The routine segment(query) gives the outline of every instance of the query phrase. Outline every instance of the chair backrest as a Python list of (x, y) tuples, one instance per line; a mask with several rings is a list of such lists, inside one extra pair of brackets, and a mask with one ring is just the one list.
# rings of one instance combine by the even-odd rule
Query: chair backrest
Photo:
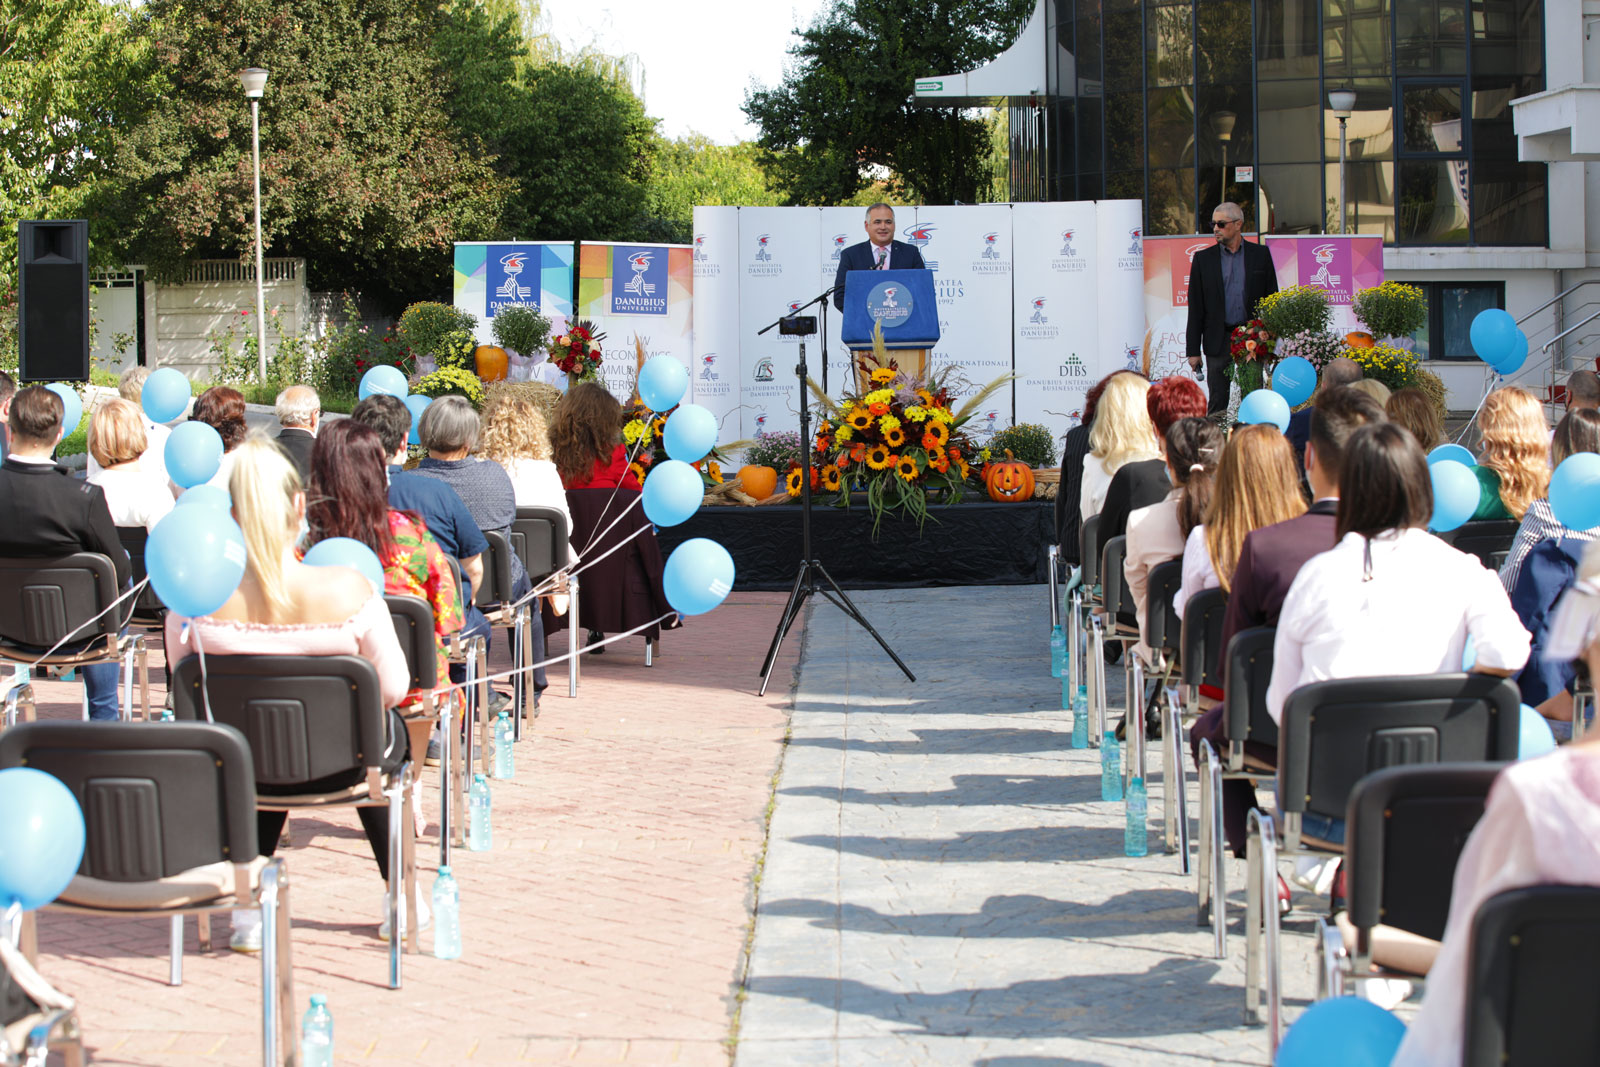
[(1509, 551), (1520, 525), (1519, 520), (1505, 519), (1470, 521), (1440, 536), (1460, 551), (1477, 556), (1486, 567), (1493, 567), (1493, 558), (1496, 553)]
[(1548, 885), (1509, 890), (1481, 904), (1473, 923), (1465, 1017), (1463, 1067), (1573, 1067), (1600, 1063), (1600, 1014), (1593, 1009), (1593, 991), (1600, 980), (1600, 887)]
[(375, 667), (361, 656), (215, 655), (205, 657), (203, 677), (199, 655), (183, 659), (173, 673), (174, 718), (183, 721), (204, 719), (206, 704), (200, 688), (204, 683), (214, 721), (236, 727), (249, 742), (258, 785), (294, 786), (356, 769), (377, 767), (386, 743), (386, 715)]
[[(146, 579), (145, 550), (148, 534), (144, 526), (130, 527), (117, 527), (119, 539), (130, 560), (133, 580), (136, 584)], [(135, 599), (134, 610), (136, 615), (151, 620), (159, 619), (167, 610), (152, 586), (146, 586)]]
[(1279, 804), (1286, 813), (1311, 812), (1343, 818), (1352, 788), (1362, 777), (1385, 767), (1417, 763), (1506, 761), (1517, 757), (1520, 728), (1520, 692), (1509, 679), (1477, 674), (1450, 674), (1339, 679), (1314, 683), (1295, 690), (1286, 700), (1280, 722), (1278, 781)]
[(484, 571), (483, 580), (474, 592), (474, 602), (480, 609), (500, 604), (512, 603), (512, 553), (511, 544), (506, 534), (500, 531), (483, 531), (490, 550), (482, 556)]
[[(53, 558), (0, 558), (0, 639), (29, 646), (48, 647), (63, 639), (73, 628), (106, 609), (118, 596), (115, 569), (110, 559), (97, 553), (77, 553)], [(125, 611), (119, 606), (76, 632), (72, 639), (75, 643), (118, 633)], [(15, 515), (5, 521), (22, 521)]]
[(1086, 592), (1100, 583), (1100, 562), (1099, 553), (1094, 550), (1098, 542), (1098, 531), (1101, 517), (1097, 514), (1082, 520), (1079, 536), (1082, 583)]
[(1177, 652), (1181, 635), (1182, 621), (1174, 607), (1174, 599), (1182, 580), (1182, 558), (1174, 558), (1151, 567), (1148, 579), (1145, 630), (1144, 638), (1148, 647), (1171, 655)]
[(1346, 895), (1349, 921), (1366, 931), (1380, 924), (1441, 941), (1448, 915), (1456, 865), (1467, 839), (1481, 817), (1491, 785), (1504, 764), (1493, 763), (1442, 763), (1385, 768), (1361, 779), (1353, 789), (1347, 809), (1346, 864)]
[(560, 509), (551, 507), (520, 506), (516, 510), (516, 517), (510, 529), (511, 548), (519, 555), (530, 578), (536, 583), (541, 579), (568, 566), (570, 531), (567, 517)]
[(1225, 695), (1226, 736), (1232, 741), (1250, 741), (1275, 747), (1278, 743), (1278, 728), (1266, 708), (1266, 694), (1270, 683), (1274, 660), (1275, 627), (1254, 627), (1237, 632), (1230, 641), (1228, 649)]
[(1100, 575), (1103, 592), (1103, 600), (1107, 613), (1113, 620), (1131, 622), (1135, 617), (1135, 606), (1133, 596), (1127, 585), (1124, 567), (1126, 536), (1122, 535), (1106, 541), (1102, 548), (1100, 564)]
[(1218, 587), (1199, 592), (1186, 599), (1181, 630), (1181, 683), (1191, 687), (1218, 684), (1217, 667), (1228, 598), (1228, 594)]
[(249, 747), (239, 731), (228, 725), (200, 723), (88, 723), (76, 721), (21, 723), (0, 734), (0, 768), (28, 767), (54, 775), (70, 789), (83, 810), (87, 839), (79, 873), (112, 882), (145, 882), (216, 862), (247, 863), (258, 855), (254, 774)]
[(410, 673), (410, 689), (432, 690), (438, 682), (437, 665), (438, 650), (435, 638), (433, 614), (428, 603), (417, 597), (386, 594), (384, 598)]

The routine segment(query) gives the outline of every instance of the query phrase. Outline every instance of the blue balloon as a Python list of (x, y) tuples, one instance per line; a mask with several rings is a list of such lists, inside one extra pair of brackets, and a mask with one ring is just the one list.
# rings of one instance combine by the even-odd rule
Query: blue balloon
[(62, 399), (64, 411), (62, 423), (62, 433), (64, 437), (74, 433), (83, 417), (83, 404), (75, 389), (63, 383), (50, 383), (45, 387)]
[(384, 569), (376, 553), (364, 543), (351, 538), (339, 537), (318, 541), (303, 557), (303, 563), (312, 566), (342, 566), (358, 570), (381, 592), (385, 585)]
[(675, 526), (687, 520), (698, 510), (704, 496), (704, 484), (699, 472), (687, 462), (670, 459), (652, 466), (643, 485), (642, 500), (646, 515), (651, 522), (659, 526)]
[(388, 395), (404, 398), (409, 390), (409, 384), (404, 373), (394, 366), (382, 365), (370, 368), (363, 376), (358, 387), (358, 399), (365, 399), (372, 395)]
[(1469, 467), (1476, 465), (1476, 457), (1466, 448), (1458, 444), (1448, 443), (1438, 446), (1427, 454), (1427, 460), (1430, 466), (1444, 460), (1452, 460)]
[(682, 543), (673, 551), (664, 568), (663, 581), (668, 602), (679, 614), (685, 617), (709, 612), (723, 601), (731, 590), (735, 577), (734, 561), (727, 550), (717, 542), (704, 538), (692, 538)]
[(1285, 1035), (1274, 1060), (1276, 1067), (1388, 1067), (1405, 1035), (1406, 1027), (1395, 1015), (1360, 997), (1344, 996), (1316, 1001), (1304, 1012)]
[(230, 515), (210, 506), (174, 507), (148, 536), (145, 555), (146, 569), (156, 594), (169, 609), (184, 617), (206, 616), (220, 608), (237, 588), (245, 570), (247, 555), (242, 532)]
[(1548, 493), (1551, 508), (1557, 520), (1572, 530), (1586, 530), (1600, 524), (1600, 455), (1592, 452), (1578, 452), (1562, 461), (1551, 476)]
[(1470, 468), (1456, 460), (1447, 459), (1432, 463), (1429, 469), (1435, 506), (1428, 527), (1435, 532), (1446, 532), (1457, 528), (1470, 519), (1478, 507), (1480, 495), (1480, 484)]
[(639, 371), (637, 387), (640, 397), (651, 410), (658, 412), (666, 411), (676, 406), (683, 398), (688, 386), (688, 370), (675, 358), (664, 354), (649, 359)]
[(187, 506), (198, 505), (212, 507), (226, 513), (231, 511), (232, 504), (229, 492), (221, 487), (208, 484), (200, 484), (184, 491), (177, 500), (177, 506)]
[(668, 417), (664, 437), (666, 450), (671, 458), (690, 463), (700, 461), (715, 447), (718, 428), (716, 417), (706, 408), (693, 404), (684, 404)]
[(218, 473), (224, 449), (222, 440), (216, 429), (205, 423), (191, 420), (174, 427), (164, 448), (163, 457), (168, 475), (175, 484), (183, 488), (189, 488), (208, 481)]
[(154, 371), (146, 380), (141, 393), (141, 404), (145, 413), (154, 423), (163, 424), (173, 421), (186, 411), (191, 398), (191, 385), (189, 379), (175, 368), (165, 367)]
[(1469, 337), (1473, 350), (1479, 357), (1492, 366), (1505, 359), (1514, 350), (1517, 327), (1512, 316), (1504, 309), (1490, 308), (1477, 313), (1470, 326)]
[(0, 771), (0, 810), (7, 814), (0, 822), (0, 911), (16, 903), (26, 910), (34, 910), (56, 899), (76, 874), (83, 856), (86, 834), (82, 811), (77, 799), (65, 784), (48, 773), (33, 768), (16, 767)]
[(1534, 758), (1545, 755), (1556, 750), (1557, 744), (1548, 721), (1534, 708), (1526, 704), (1521, 704), (1518, 759)]
[(1317, 375), (1315, 367), (1303, 357), (1291, 356), (1279, 362), (1272, 375), (1271, 389), (1283, 396), (1290, 408), (1300, 405), (1310, 398), (1316, 387)]
[(419, 427), (422, 414), (432, 402), (434, 398), (419, 394), (413, 394), (405, 397), (404, 402), (412, 417), (408, 440), (411, 445), (420, 445)]
[(1524, 365), (1528, 355), (1528, 340), (1525, 334), (1521, 329), (1517, 328), (1514, 335), (1511, 348), (1498, 360), (1490, 364), (1499, 375), (1508, 376), (1514, 374)]
[(1274, 424), (1282, 432), (1286, 431), (1289, 423), (1290, 415), (1289, 404), (1281, 394), (1270, 389), (1257, 389), (1244, 397), (1240, 404), (1238, 416), (1240, 422), (1246, 424)]

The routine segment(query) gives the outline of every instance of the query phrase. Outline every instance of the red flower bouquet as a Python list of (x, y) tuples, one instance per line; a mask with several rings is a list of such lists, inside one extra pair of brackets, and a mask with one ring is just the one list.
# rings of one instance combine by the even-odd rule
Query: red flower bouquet
[(602, 362), (600, 341), (607, 335), (596, 331), (592, 322), (588, 320), (578, 320), (572, 324), (568, 332), (555, 338), (551, 343), (549, 350), (550, 361), (559, 369), (580, 381), (595, 380), (598, 376), (598, 369)]

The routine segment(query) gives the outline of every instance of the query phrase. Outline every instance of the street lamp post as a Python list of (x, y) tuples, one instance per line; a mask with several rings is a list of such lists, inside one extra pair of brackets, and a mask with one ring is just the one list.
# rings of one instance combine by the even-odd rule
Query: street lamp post
[(1347, 232), (1346, 223), (1346, 125), (1356, 103), (1356, 92), (1346, 86), (1329, 91), (1328, 98), (1330, 106), (1339, 123), (1339, 231), (1342, 235)]
[(267, 69), (253, 67), (240, 71), (240, 78), (246, 97), (250, 100), (252, 123), (252, 146), (254, 189), (254, 220), (255, 268), (259, 380), (265, 384), (267, 376), (265, 332), (263, 265), (263, 244), (261, 218), (261, 194), (259, 144), (259, 105), (268, 77)]
[(1227, 155), (1232, 133), (1237, 120), (1236, 114), (1230, 111), (1219, 111), (1212, 113), (1210, 120), (1213, 130), (1221, 145), (1222, 159), (1221, 184), (1219, 203), (1227, 200)]

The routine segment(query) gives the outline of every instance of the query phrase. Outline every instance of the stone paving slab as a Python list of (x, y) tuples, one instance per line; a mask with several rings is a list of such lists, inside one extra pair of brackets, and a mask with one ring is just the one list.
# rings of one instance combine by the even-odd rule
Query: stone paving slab
[[(1151, 855), (1124, 857), (1124, 805), (1100, 800), (1099, 752), (1070, 749), (1070, 716), (1060, 709), (1060, 684), (1048, 674), (1048, 600), (1043, 586), (853, 592), (858, 606), (919, 677), (909, 684), (865, 634), (836, 609), (820, 603), (810, 613), (792, 725), (773, 814), (735, 1066), (901, 1064), (1061, 1067), (1078, 1064), (1269, 1063), (1264, 1030), (1243, 1027), (1243, 864), (1229, 860), (1232, 924), (1228, 959), (1213, 960), (1210, 930), (1195, 926), (1194, 882), (1160, 846), (1160, 756), (1149, 754)], [(1289, 1005), (1306, 1004), (1315, 986), (1310, 961), (1315, 902), (1308, 896), (1284, 929), (1284, 978)], [(1121, 669), (1108, 677), (1112, 707), (1121, 705)], [(1189, 774), (1190, 812), (1197, 813), (1197, 791)]]

